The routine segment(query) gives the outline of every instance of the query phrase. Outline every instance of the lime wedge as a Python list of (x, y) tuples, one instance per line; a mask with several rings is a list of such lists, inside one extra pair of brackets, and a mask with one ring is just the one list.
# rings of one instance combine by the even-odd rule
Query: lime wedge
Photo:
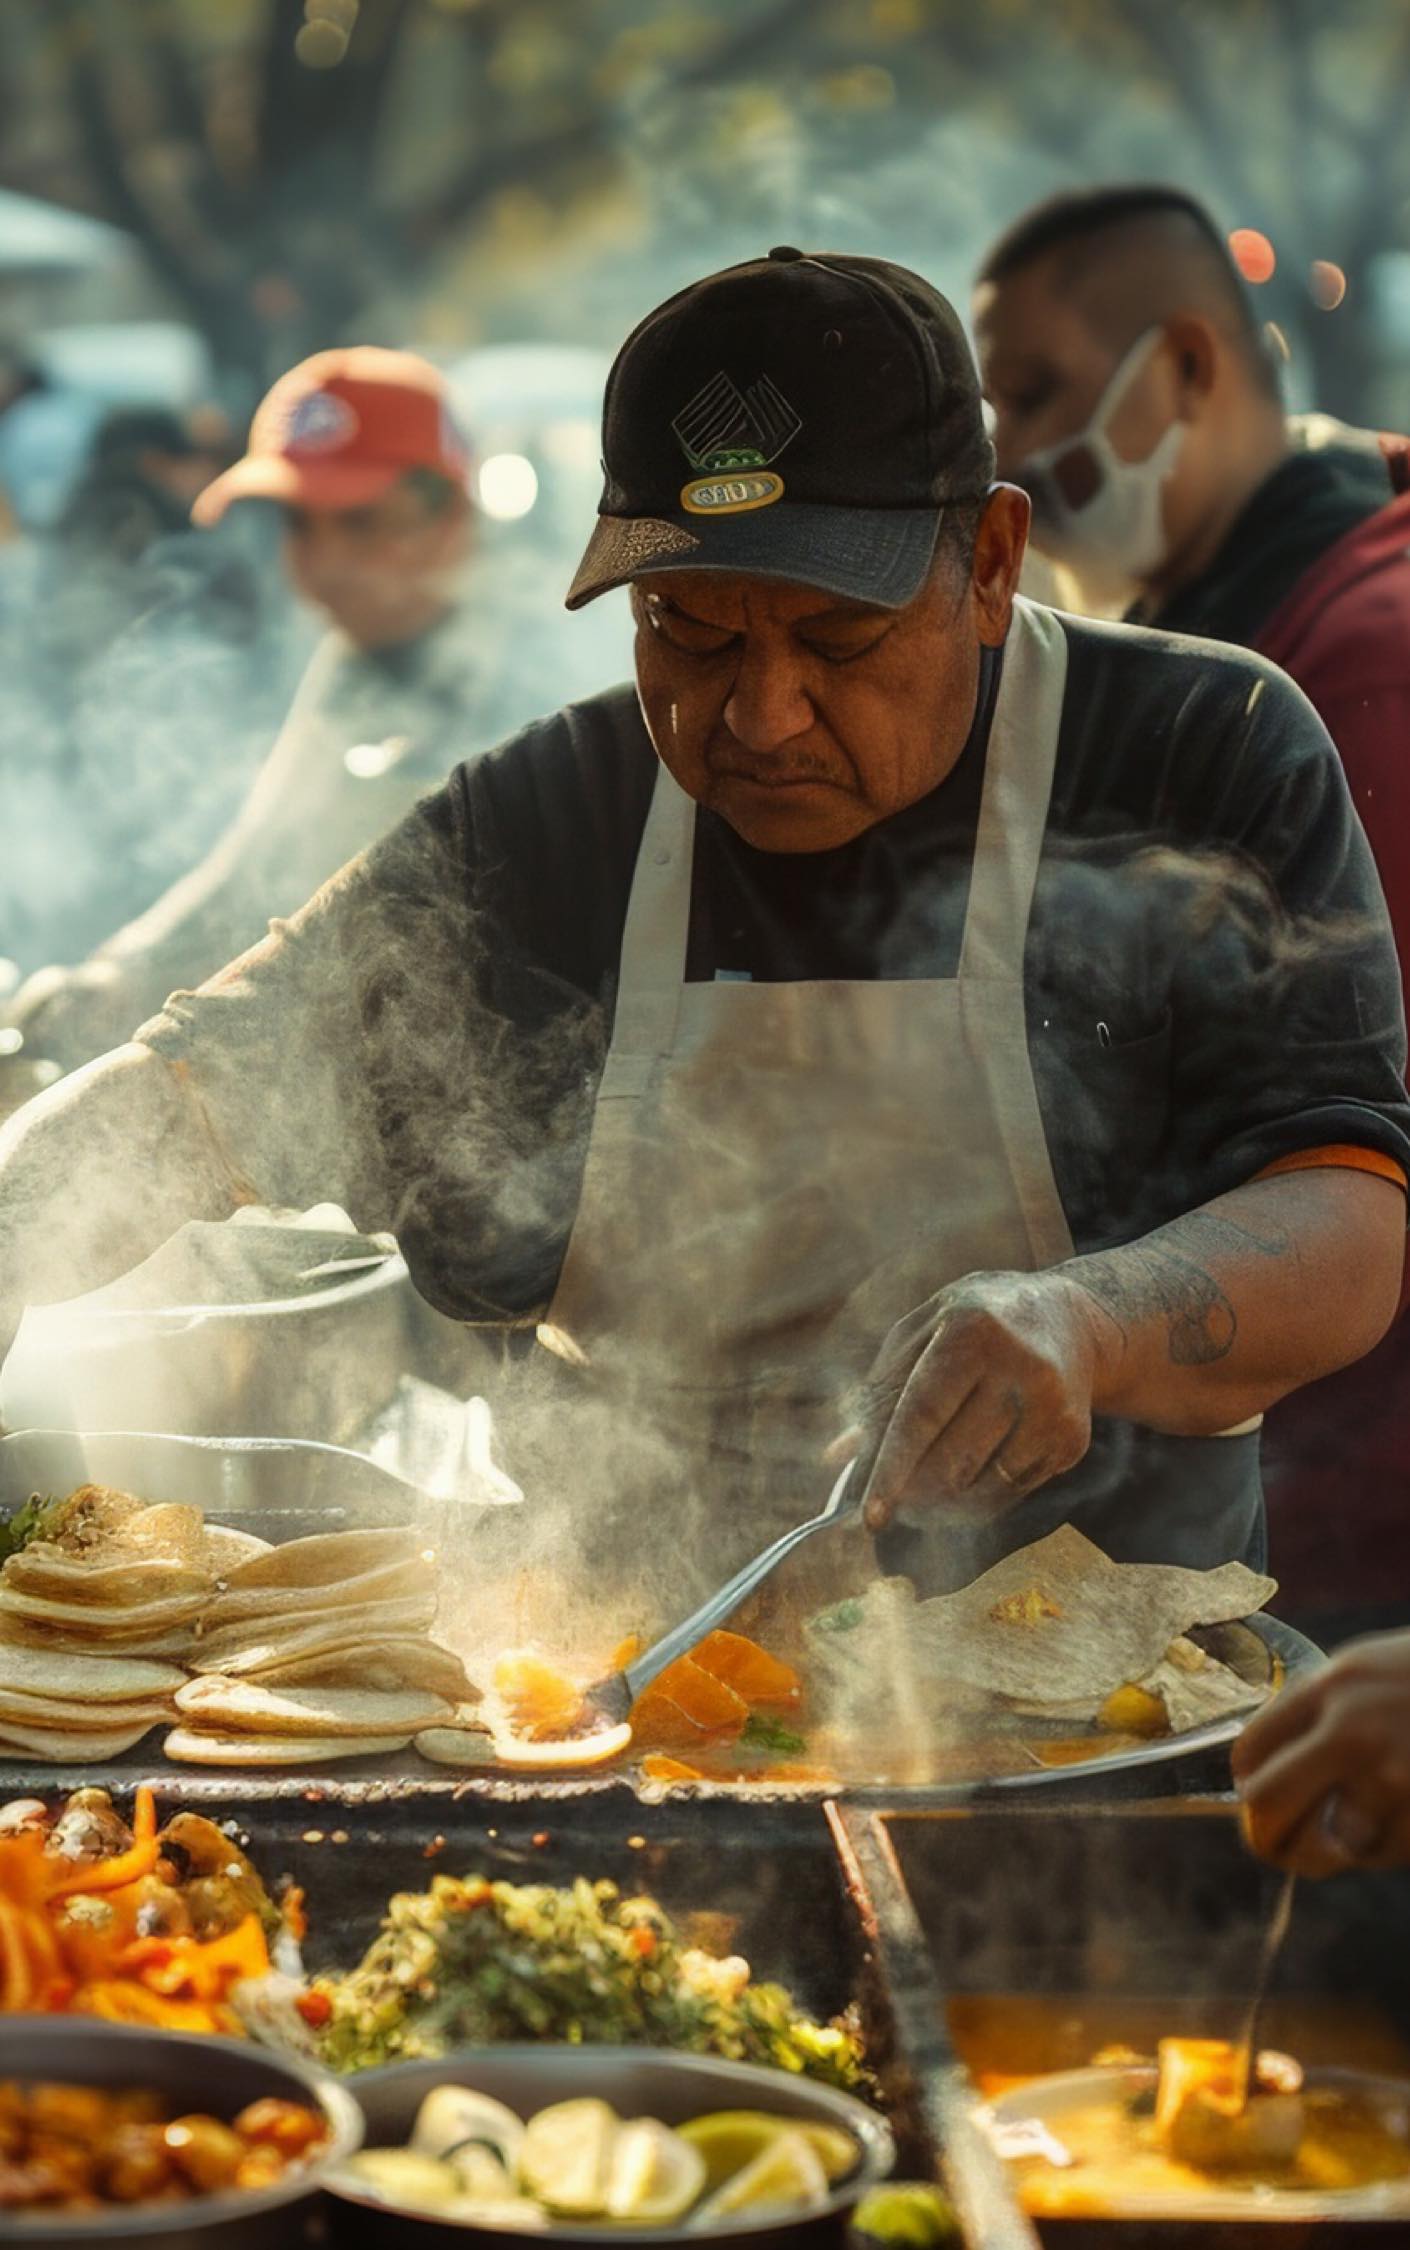
[(886, 2245), (891, 2250), (945, 2250), (964, 2241), (955, 2213), (944, 2194), (930, 2183), (889, 2183), (875, 2188), (862, 2198), (852, 2217), (852, 2237)]
[(794, 2120), (761, 2111), (723, 2111), (705, 2114), (677, 2128), (680, 2136), (701, 2152), (707, 2168), (706, 2188), (712, 2190), (759, 2157), (784, 2131), (800, 2132), (816, 2152), (830, 2184), (849, 2176), (859, 2162), (859, 2149), (851, 2133), (825, 2122)]
[(445, 2207), (455, 2199), (458, 2191), (457, 2177), (449, 2165), (407, 2148), (376, 2148), (357, 2152), (345, 2162), (344, 2174), (354, 2185), (408, 2212), (429, 2211)]
[(706, 2188), (712, 2191), (756, 2159), (785, 2130), (785, 2120), (767, 2113), (747, 2111), (712, 2112), (684, 2123), (678, 2130), (681, 2138), (698, 2149), (706, 2165)]
[(829, 2187), (822, 2161), (803, 2131), (787, 2124), (754, 2159), (725, 2181), (701, 2208), (698, 2221), (705, 2227), (729, 2217), (773, 2211), (790, 2212), (825, 2203)]
[(516, 2199), (516, 2189), (512, 2175), (496, 2152), (481, 2145), (468, 2143), (441, 2159), (454, 2172), (460, 2197), (478, 2201)]
[(612, 2154), (606, 2209), (611, 2218), (644, 2223), (670, 2223), (683, 2215), (697, 2200), (706, 2186), (706, 2163), (701, 2154), (669, 2128), (655, 2120), (641, 2119), (621, 2126)]
[(505, 2167), (512, 2169), (525, 2131), (520, 2118), (503, 2104), (472, 2089), (446, 2083), (429, 2091), (417, 2112), (410, 2144), (413, 2150), (432, 2157), (447, 2158), (470, 2146), (493, 2152)]
[(510, 2195), (487, 2199), (460, 2195), (437, 2215), (457, 2225), (474, 2226), (496, 2233), (511, 2232), (540, 2233), (549, 2230), (551, 2221), (542, 2206), (528, 2197)]
[(550, 2210), (571, 2217), (600, 2217), (605, 2210), (613, 2150), (621, 2127), (611, 2106), (599, 2099), (587, 2098), (556, 2104), (538, 2113), (527, 2125), (518, 2160), (520, 2184)]

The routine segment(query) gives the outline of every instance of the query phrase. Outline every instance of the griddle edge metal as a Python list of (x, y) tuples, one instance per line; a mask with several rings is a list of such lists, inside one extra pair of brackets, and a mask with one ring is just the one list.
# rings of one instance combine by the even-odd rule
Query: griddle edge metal
[(896, 2063), (972, 2250), (1040, 2250), (1038, 2235), (1018, 2205), (1001, 2159), (975, 2123), (976, 2090), (950, 2042), (930, 1952), (881, 1815), (838, 1804), (829, 1804), (826, 1815), (846, 1878), (857, 1900), (896, 2038)]

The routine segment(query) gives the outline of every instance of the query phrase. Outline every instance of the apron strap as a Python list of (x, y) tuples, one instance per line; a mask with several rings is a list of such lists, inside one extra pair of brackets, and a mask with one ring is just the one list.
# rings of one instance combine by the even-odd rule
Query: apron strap
[(635, 868), (621, 950), (617, 1002), (612, 1038), (600, 1090), (606, 1096), (637, 1093), (658, 1058), (672, 1051), (684, 981), (689, 929), (696, 805), (660, 761)]
[(984, 1070), (1036, 1271), (1072, 1257), (1074, 1246), (1054, 1175), (1033, 1075), (1024, 998), (1024, 966), (1027, 936), (1049, 812), (1067, 675), (1067, 638), (1056, 615), (1017, 597), (988, 748), (971, 884), (959, 965), (961, 1009), (969, 1044)]
[(967, 914), (959, 964), (960, 978), (1022, 978), (1029, 919), (1047, 825), (1066, 682), (1068, 651), (1066, 635), (1056, 615), (1017, 596), (1004, 654), (1003, 670), (990, 733)]

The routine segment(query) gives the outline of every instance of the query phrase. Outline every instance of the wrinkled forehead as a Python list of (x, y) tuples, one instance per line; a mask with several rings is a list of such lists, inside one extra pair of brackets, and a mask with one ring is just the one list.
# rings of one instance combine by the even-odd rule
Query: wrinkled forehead
[(652, 573), (632, 582), (633, 606), (644, 612), (667, 605), (709, 622), (794, 624), (808, 618), (893, 616), (898, 613), (815, 586), (740, 573), (685, 569)]

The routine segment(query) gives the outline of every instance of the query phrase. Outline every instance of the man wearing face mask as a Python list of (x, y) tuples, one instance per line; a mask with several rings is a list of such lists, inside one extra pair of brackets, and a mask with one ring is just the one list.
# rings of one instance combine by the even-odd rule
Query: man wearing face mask
[[(362, 1227), (394, 1227), (420, 1289), (452, 1317), (517, 1329), (524, 1353), (502, 1417), (507, 1466), (552, 1516), (550, 1568), (599, 1587), (596, 1628), (667, 1625), (822, 1498), (830, 1440), (860, 1448), (867, 1526), (920, 1585), (952, 1585), (1069, 1520), (1115, 1557), (1206, 1564), (1262, 1552), (1256, 1422), (1271, 1401), (1371, 1347), (1395, 1308), (1409, 1143), (1397, 972), (1372, 867), (1325, 730), (1282, 676), (1246, 655), (1060, 616), (1017, 597), (1029, 503), (994, 477), (974, 367), (955, 311), (920, 277), (882, 260), (780, 249), (695, 283), (645, 317), (617, 355), (604, 403), (605, 490), (568, 606), (631, 587), (636, 681), (552, 716), (475, 762), (199, 993), (177, 994), (135, 1042), (34, 1103), (0, 1146), (0, 1313), (101, 1280), (180, 1225), (245, 1200), (342, 1203)], [(812, 1546), (851, 1591), (871, 1558), (853, 1531)], [(1308, 964), (1294, 931), (1332, 917), (1345, 937)]]
[[(973, 304), (982, 375), (992, 407), (999, 468), (1031, 492), (1036, 546), (1071, 570), (1095, 607), (1134, 600), (1132, 620), (1255, 649), (1291, 673), (1332, 734), (1379, 867), (1405, 972), (1410, 959), (1410, 448), (1325, 423), (1290, 424), (1248, 292), (1211, 217), (1198, 202), (1174, 188), (1135, 185), (1061, 194), (1019, 218), (986, 255)], [(1290, 1597), (1319, 1629), (1400, 1620), (1401, 1607), (1385, 1609), (1388, 1558), (1403, 1556), (1399, 1599), (1410, 1580), (1410, 1535), (1398, 1497), (1410, 1472), (1410, 1330), (1402, 1323), (1373, 1356), (1347, 1375), (1304, 1391), (1270, 1417), (1264, 1448), (1275, 1566)]]

